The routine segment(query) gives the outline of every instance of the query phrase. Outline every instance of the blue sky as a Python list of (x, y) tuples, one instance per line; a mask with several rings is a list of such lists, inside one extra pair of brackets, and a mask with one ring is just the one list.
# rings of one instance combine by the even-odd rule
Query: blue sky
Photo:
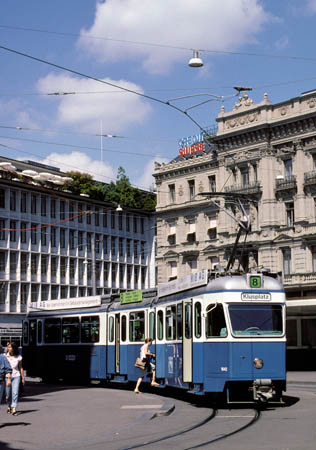
[[(201, 127), (213, 126), (223, 104), (228, 112), (238, 100), (232, 87), (236, 85), (252, 86), (253, 90), (249, 95), (255, 103), (260, 102), (266, 91), (272, 104), (297, 96), (303, 92), (316, 88), (316, 57), (314, 49), (316, 17), (316, 0), (65, 0), (44, 1), (40, 0), (1, 0), (0, 5), (0, 45), (104, 81), (103, 83), (48, 65), (0, 48), (0, 155), (25, 160), (36, 160), (68, 170), (82, 170), (105, 182), (115, 178), (118, 166), (123, 166), (133, 184), (147, 189), (151, 184), (154, 161), (167, 161), (177, 156), (179, 138), (199, 134), (199, 127), (182, 114), (163, 103), (172, 98), (195, 94), (209, 94), (185, 100), (178, 100), (173, 104), (183, 109), (211, 98), (210, 94), (223, 97), (223, 102), (215, 100), (191, 110), (190, 114)], [(189, 68), (188, 63), (194, 49), (198, 49), (204, 62), (203, 68)], [(115, 88), (113, 84), (161, 101), (156, 101)], [(120, 137), (99, 138), (101, 133)], [(66, 95), (50, 95), (57, 92), (73, 93)]]

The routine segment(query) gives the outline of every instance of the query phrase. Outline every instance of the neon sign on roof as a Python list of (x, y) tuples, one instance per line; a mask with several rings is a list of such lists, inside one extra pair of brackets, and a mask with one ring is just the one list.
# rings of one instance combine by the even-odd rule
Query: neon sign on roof
[[(193, 135), (188, 137), (181, 138), (178, 142), (179, 148), (179, 154), (180, 156), (191, 155), (202, 152), (205, 150), (205, 145), (204, 140), (206, 136), (209, 136), (207, 128), (206, 131), (202, 131), (198, 134)], [(214, 135), (214, 131), (210, 129), (210, 130)]]

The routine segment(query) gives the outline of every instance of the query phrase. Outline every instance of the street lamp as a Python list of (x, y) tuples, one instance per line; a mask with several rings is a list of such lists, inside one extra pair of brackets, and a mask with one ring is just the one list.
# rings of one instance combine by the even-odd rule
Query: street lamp
[(193, 53), (193, 58), (190, 59), (188, 65), (191, 67), (201, 67), (203, 66), (203, 62), (202, 60), (199, 56), (199, 54), (197, 50), (194, 50)]

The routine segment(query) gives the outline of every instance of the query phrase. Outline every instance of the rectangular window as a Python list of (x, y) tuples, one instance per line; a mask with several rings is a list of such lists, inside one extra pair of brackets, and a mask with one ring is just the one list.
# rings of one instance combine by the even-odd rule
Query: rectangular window
[(128, 215), (126, 215), (126, 231), (128, 231), (129, 233), (130, 229), (130, 221), (131, 217)]
[(112, 264), (112, 287), (116, 287), (116, 283), (117, 269), (117, 264), (113, 263)]
[(25, 305), (27, 304), (28, 296), (29, 287), (28, 284), (22, 283), (21, 286), (21, 304)]
[(75, 247), (75, 234), (74, 230), (69, 230), (69, 247), (70, 249), (74, 249)]
[(294, 202), (286, 202), (285, 204), (286, 210), (286, 214), (287, 226), (289, 227), (293, 227), (294, 225), (294, 219), (295, 221), (294, 214)]
[(209, 219), (209, 226), (208, 231), (209, 239), (216, 239), (217, 235), (217, 220), (216, 216), (210, 216)]
[(51, 256), (51, 275), (52, 277), (56, 277), (57, 273), (57, 257), (55, 256)]
[(16, 273), (17, 265), (17, 254), (14, 252), (10, 252), (10, 275), (14, 275)]
[(80, 231), (79, 229), (78, 234), (78, 243), (79, 251), (82, 250), (83, 242), (83, 231)]
[(95, 207), (95, 215), (94, 213), (95, 219), (95, 226), (99, 226), (100, 224), (100, 215), (99, 208), (97, 207)]
[(144, 217), (140, 218), (141, 234), (144, 234), (144, 230), (145, 232), (144, 227), (144, 218), (142, 218)]
[(90, 343), (99, 342), (99, 332), (100, 328), (99, 321), (99, 316), (83, 316), (81, 319), (81, 342), (86, 343)]
[(133, 219), (133, 223), (134, 233), (137, 233), (138, 231), (138, 221), (137, 217), (134, 217)]
[(20, 270), (21, 274), (25, 274), (27, 273), (28, 263), (29, 258), (27, 253), (21, 253), (21, 263)]
[(41, 275), (47, 275), (48, 263), (48, 256), (43, 254), (41, 256)]
[(89, 205), (87, 205), (86, 210), (86, 223), (90, 225), (91, 223), (91, 206)]
[(247, 167), (245, 167), (240, 169), (241, 176), (241, 180), (242, 186), (248, 186), (249, 184), (249, 168)]
[(209, 185), (209, 191), (212, 192), (216, 192), (216, 176), (214, 175), (208, 177)]
[(173, 305), (172, 306), (168, 306), (166, 309), (165, 321), (166, 327), (165, 325), (166, 335), (166, 339), (168, 340), (172, 340), (176, 339), (176, 307), (177, 306)]
[(75, 277), (76, 265), (76, 259), (72, 258), (70, 258), (69, 262), (70, 266), (69, 268), (70, 278), (74, 278)]
[(171, 221), (170, 223), (169, 221), (169, 226), (168, 241), (169, 245), (176, 245), (176, 226), (175, 221)]
[(38, 232), (37, 228), (37, 224), (35, 223), (31, 223), (31, 243), (32, 245), (36, 245), (37, 243), (37, 232)]
[(56, 229), (55, 227), (51, 227), (50, 231), (51, 239), (51, 247), (55, 247), (54, 248), (57, 246), (56, 242), (57, 244), (56, 237)]
[(61, 200), (60, 201), (60, 219), (63, 220), (65, 219), (65, 201)]
[(32, 253), (31, 256), (31, 274), (33, 275), (37, 275), (38, 267), (38, 255), (34, 253)]
[(132, 342), (140, 342), (144, 341), (145, 337), (145, 315), (143, 311), (136, 311), (138, 312), (133, 312), (129, 314), (129, 340)]
[(60, 275), (61, 277), (65, 277), (67, 268), (67, 258), (65, 257), (61, 257), (60, 260)]
[(104, 261), (103, 271), (104, 285), (106, 286), (108, 285), (109, 269), (109, 263), (105, 262)]
[(283, 250), (283, 267), (284, 275), (290, 275), (291, 273), (291, 249), (288, 248)]
[(10, 222), (10, 241), (12, 242), (16, 242), (16, 221), (12, 220)]
[(111, 240), (111, 252), (113, 256), (116, 255), (116, 237), (113, 237), (112, 235)]
[(5, 189), (1, 188), (0, 191), (0, 208), (4, 208), (6, 207), (5, 202)]
[(123, 226), (123, 217), (121, 211), (118, 215), (118, 218), (119, 230), (122, 230)]
[(78, 222), (81, 223), (83, 222), (83, 205), (79, 203), (78, 204), (78, 213), (77, 211), (78, 217)]
[(5, 252), (1, 251), (0, 254), (0, 271), (4, 272), (5, 270), (5, 264), (6, 266), (5, 261)]
[(20, 207), (21, 213), (26, 213), (27, 211), (27, 193), (22, 191), (20, 195), (21, 195), (20, 200)]
[(102, 213), (103, 217), (103, 227), (106, 228), (107, 226), (107, 212), (104, 208)]
[(0, 240), (5, 240), (6, 236), (5, 237), (6, 220), (4, 219), (0, 219)]
[(139, 255), (138, 250), (138, 241), (134, 241), (134, 258), (138, 258)]
[(288, 178), (292, 177), (293, 173), (293, 170), (292, 159), (286, 159), (288, 160), (284, 160), (285, 177)]
[(70, 202), (69, 203), (69, 221), (73, 221), (74, 220), (73, 216), (74, 218), (74, 204)]
[(66, 230), (63, 228), (61, 228), (60, 231), (60, 246), (61, 248), (65, 248), (66, 244)]
[(115, 212), (113, 211), (111, 211), (111, 228), (114, 229), (115, 229)]
[(16, 211), (16, 191), (10, 190), (10, 210), (12, 211)]
[(43, 227), (41, 229), (41, 244), (42, 246), (46, 246), (47, 244), (47, 228)]
[(176, 198), (175, 185), (176, 184), (171, 184), (167, 186), (169, 187), (169, 199), (170, 203), (175, 203)]
[(41, 301), (46, 301), (48, 300), (49, 292), (49, 285), (45, 284), (42, 284), (41, 287)]
[(131, 257), (131, 239), (127, 239), (126, 243), (126, 247), (127, 257)]
[(103, 235), (103, 251), (105, 255), (108, 254), (108, 237), (107, 235)]
[(61, 319), (57, 318), (51, 318), (49, 319), (45, 319), (44, 326), (44, 342), (47, 343), (60, 343), (61, 341)]
[(52, 199), (51, 197), (50, 202), (50, 214), (52, 218), (56, 218), (56, 199)]
[(191, 202), (194, 199), (195, 195), (195, 182), (194, 180), (190, 180), (188, 181), (189, 193), (189, 198)]
[(123, 256), (123, 238), (119, 238), (119, 256)]
[(47, 197), (43, 195), (41, 195), (41, 216), (46, 216), (47, 212)]
[(177, 262), (175, 261), (171, 261), (169, 264), (169, 280), (176, 279), (177, 277)]
[(63, 318), (62, 319), (62, 343), (79, 343), (80, 331), (80, 324), (79, 317), (65, 317)]
[(27, 229), (27, 223), (25, 222), (21, 222), (21, 243), (27, 243), (27, 232), (26, 227)]
[(88, 232), (87, 235), (87, 251), (91, 252), (92, 246), (92, 234)]
[(37, 198), (36, 194), (31, 194), (31, 214), (36, 214), (37, 212)]

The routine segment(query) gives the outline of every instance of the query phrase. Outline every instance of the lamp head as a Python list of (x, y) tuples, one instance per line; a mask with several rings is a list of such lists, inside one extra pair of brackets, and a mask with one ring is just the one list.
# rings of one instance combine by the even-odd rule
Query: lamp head
[(193, 53), (193, 58), (190, 59), (189, 64), (190, 67), (201, 67), (203, 66), (203, 62), (199, 55), (198, 51), (194, 50)]

